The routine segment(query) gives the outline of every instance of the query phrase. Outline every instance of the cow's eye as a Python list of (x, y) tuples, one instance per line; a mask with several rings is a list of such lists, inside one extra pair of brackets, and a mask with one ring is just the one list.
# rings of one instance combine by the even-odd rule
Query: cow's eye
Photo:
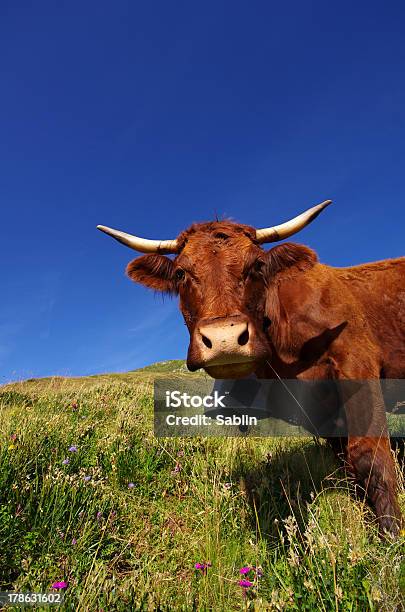
[(180, 282), (180, 281), (184, 280), (185, 276), (185, 272), (183, 269), (179, 268), (175, 271), (175, 277), (176, 281)]

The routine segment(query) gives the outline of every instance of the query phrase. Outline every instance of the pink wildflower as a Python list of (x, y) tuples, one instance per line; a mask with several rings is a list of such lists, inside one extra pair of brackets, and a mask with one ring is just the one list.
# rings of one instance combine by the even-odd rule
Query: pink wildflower
[(59, 581), (52, 584), (51, 588), (56, 589), (63, 589), (67, 588), (68, 585), (66, 581)]
[(209, 562), (204, 562), (206, 563), (195, 563), (195, 569), (199, 570), (204, 574), (206, 574), (207, 573), (207, 569), (213, 565)]

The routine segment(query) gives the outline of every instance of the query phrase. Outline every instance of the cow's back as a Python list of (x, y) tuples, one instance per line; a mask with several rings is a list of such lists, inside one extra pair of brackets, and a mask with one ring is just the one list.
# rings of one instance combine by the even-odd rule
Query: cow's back
[(381, 352), (381, 376), (387, 378), (405, 378), (405, 257), (341, 269), (334, 269), (335, 273), (344, 284), (347, 291), (354, 297), (362, 312), (362, 317), (370, 330)]

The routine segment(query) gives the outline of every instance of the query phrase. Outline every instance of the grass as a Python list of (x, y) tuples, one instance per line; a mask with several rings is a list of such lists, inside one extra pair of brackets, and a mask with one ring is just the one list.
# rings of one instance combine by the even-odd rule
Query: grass
[[(378, 538), (374, 515), (352, 492), (352, 486), (326, 446), (311, 439), (218, 438), (156, 439), (153, 435), (152, 379), (170, 371), (183, 377), (181, 362), (131, 373), (75, 379), (46, 379), (9, 385), (0, 389), (0, 590), (48, 592), (54, 581), (68, 581), (63, 609), (70, 610), (360, 610), (402, 610), (405, 592), (404, 540), (383, 542)], [(253, 586), (246, 590), (239, 586), (239, 569), (244, 566), (260, 568), (264, 577), (254, 579), (254, 571), (249, 573)], [(206, 571), (194, 570), (195, 562), (212, 563)], [(401, 503), (404, 509), (404, 491), (402, 486)]]

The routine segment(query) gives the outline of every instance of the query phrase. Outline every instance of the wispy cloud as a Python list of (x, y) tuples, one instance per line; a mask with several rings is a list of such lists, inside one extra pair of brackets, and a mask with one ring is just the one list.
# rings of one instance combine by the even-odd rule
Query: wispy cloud
[(45, 274), (27, 282), (11, 281), (5, 288), (3, 301), (0, 306), (0, 365), (3, 369), (7, 366), (10, 356), (16, 351), (23, 351), (26, 331), (35, 328), (40, 339), (49, 337), (52, 312), (55, 302), (55, 291), (59, 278), (57, 274), (51, 275)]
[(147, 331), (153, 330), (154, 333), (169, 320), (175, 313), (181, 316), (178, 312), (178, 307), (177, 303), (172, 302), (169, 304), (165, 304), (165, 307), (156, 312), (155, 311), (147, 316), (143, 316), (142, 320), (138, 323), (127, 330), (132, 334), (136, 334), (138, 333), (143, 334)]
[(138, 305), (137, 315), (137, 322), (133, 325), (126, 325), (122, 322), (115, 322), (113, 327), (109, 324), (103, 334), (98, 336), (97, 342), (91, 345), (81, 345), (76, 353), (77, 363), (91, 364), (91, 369), (83, 368), (82, 373), (92, 374), (101, 372), (124, 371), (131, 370), (165, 358), (185, 355), (187, 347), (187, 341), (183, 331), (184, 325), (176, 299), (161, 305), (147, 303), (144, 308)]

